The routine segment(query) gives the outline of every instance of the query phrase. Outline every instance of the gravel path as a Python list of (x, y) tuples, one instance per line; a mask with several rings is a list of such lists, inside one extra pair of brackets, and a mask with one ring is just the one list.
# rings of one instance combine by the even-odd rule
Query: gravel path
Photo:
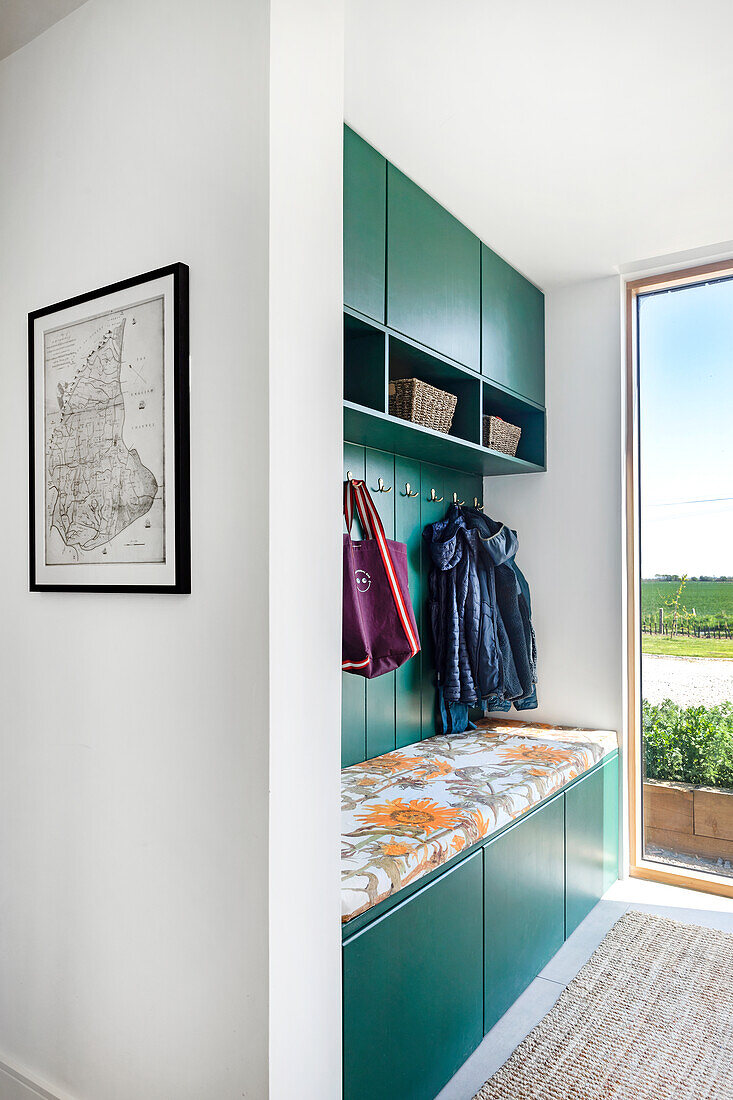
[(733, 878), (733, 868), (728, 860), (700, 857), (684, 853), (676, 853), (670, 850), (661, 848), (654, 845), (646, 844), (644, 852), (645, 858), (668, 865), (687, 868), (693, 870), (699, 870), (729, 878)]
[(642, 659), (642, 694), (644, 698), (655, 704), (668, 698), (682, 706), (704, 705), (713, 706), (728, 700), (733, 701), (733, 660), (723, 659), (669, 657), (643, 654)]

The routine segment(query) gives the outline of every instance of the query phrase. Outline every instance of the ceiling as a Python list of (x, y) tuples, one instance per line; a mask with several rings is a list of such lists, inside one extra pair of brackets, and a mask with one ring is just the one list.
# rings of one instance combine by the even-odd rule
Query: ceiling
[(23, 46), (74, 10), (82, 5), (87, 0), (0, 0), (0, 61)]
[(733, 240), (733, 4), (728, 0), (595, 0), (346, 0), (346, 114), (347, 122), (514, 265), (543, 287), (603, 275), (645, 259)]

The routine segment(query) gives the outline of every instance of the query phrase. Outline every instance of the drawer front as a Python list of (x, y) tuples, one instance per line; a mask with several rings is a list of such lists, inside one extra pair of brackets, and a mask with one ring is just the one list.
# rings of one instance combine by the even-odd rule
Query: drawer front
[(388, 166), (387, 320), (390, 327), (475, 370), (480, 370), (481, 306), (480, 242), (470, 231), (414, 183), (392, 166)]
[(570, 935), (600, 899), (605, 891), (617, 877), (618, 867), (618, 757), (616, 756), (565, 792), (566, 872), (566, 936)]
[(350, 128), (344, 127), (344, 304), (380, 322), (384, 322), (385, 302), (386, 194), (386, 160)]
[(561, 796), (527, 817), (484, 849), (485, 975), (485, 1007), (484, 1030), (488, 1032), (562, 945), (564, 937), (564, 805)]
[(432, 1100), (482, 1039), (483, 982), (482, 857), (480, 850), (343, 945), (344, 1098), (350, 1100)]

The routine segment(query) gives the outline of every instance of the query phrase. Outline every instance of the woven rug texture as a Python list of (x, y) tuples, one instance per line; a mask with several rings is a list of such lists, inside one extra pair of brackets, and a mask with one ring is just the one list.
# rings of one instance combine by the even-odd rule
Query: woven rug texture
[(642, 1100), (733, 1100), (733, 935), (631, 910), (618, 920), (587, 964), (564, 990), (555, 1006), (538, 1024), (499, 1071), (483, 1085), (473, 1100), (592, 1100), (610, 1098)]

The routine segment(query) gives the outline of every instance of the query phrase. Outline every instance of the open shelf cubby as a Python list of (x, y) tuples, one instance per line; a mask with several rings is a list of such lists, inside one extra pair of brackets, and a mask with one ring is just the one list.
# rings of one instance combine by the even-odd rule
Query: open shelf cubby
[[(536, 472), (545, 469), (545, 413), (543, 409), (401, 335), (347, 310), (344, 314), (344, 436), (347, 441), (376, 448), (458, 470), (487, 475)], [(455, 395), (458, 400), (450, 432), (445, 434), (390, 415), (388, 411), (389, 380), (415, 377)], [(481, 446), (484, 413), (498, 416), (521, 427), (522, 433), (516, 458)]]
[(545, 410), (488, 382), (482, 382), (482, 416), (494, 415), (522, 429), (517, 451), (517, 458), (533, 464), (541, 469), (545, 469)]

